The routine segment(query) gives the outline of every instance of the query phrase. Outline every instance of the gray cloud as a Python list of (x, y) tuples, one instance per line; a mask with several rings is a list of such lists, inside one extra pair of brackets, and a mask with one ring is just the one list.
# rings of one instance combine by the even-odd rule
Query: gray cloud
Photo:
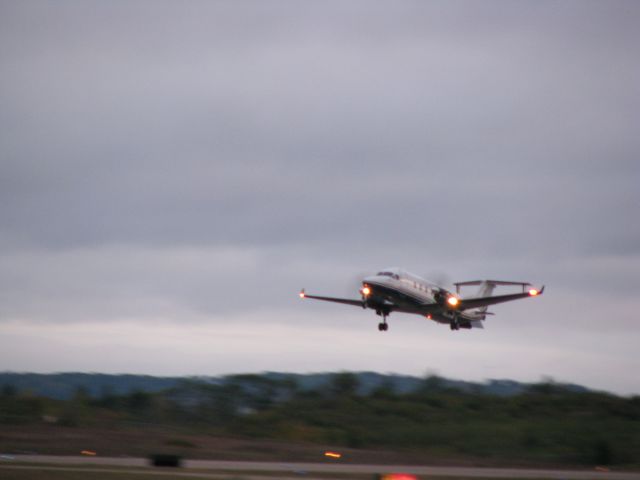
[[(309, 5), (296, 2), (122, 2), (2, 2), (0, 20), (0, 267), (1, 322), (100, 322), (178, 318), (187, 323), (225, 323), (224, 316), (264, 310), (265, 322), (277, 322), (283, 312), (328, 312), (323, 306), (293, 303), (289, 295), (303, 285), (342, 295), (353, 294), (357, 275), (395, 263), (421, 274), (444, 272), (453, 280), (482, 276), (546, 281), (551, 286), (540, 328), (543, 333), (574, 311), (573, 327), (600, 334), (599, 320), (620, 303), (608, 324), (629, 333), (634, 305), (624, 300), (639, 287), (635, 270), (640, 252), (639, 180), (640, 66), (635, 49), (640, 8), (633, 2), (333, 2)], [(528, 304), (508, 310), (533, 321)]]

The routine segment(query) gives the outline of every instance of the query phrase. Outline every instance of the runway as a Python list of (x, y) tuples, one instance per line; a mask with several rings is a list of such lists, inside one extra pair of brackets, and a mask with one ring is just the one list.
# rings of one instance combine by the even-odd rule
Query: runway
[[(288, 477), (298, 477), (302, 475), (309, 480), (312, 473), (335, 474), (338, 479), (341, 474), (380, 474), (396, 472), (410, 473), (427, 478), (431, 476), (440, 477), (512, 479), (605, 480), (640, 480), (640, 472), (626, 472), (583, 470), (547, 470), (504, 468), (451, 467), (441, 466), (387, 465), (365, 465), (338, 463), (295, 463), (200, 460), (184, 460), (182, 469), (146, 468), (144, 472), (156, 472), (163, 475), (169, 474), (208, 478), (220, 478), (221, 474), (231, 472), (245, 472), (253, 478), (259, 478), (259, 472), (279, 472)], [(72, 456), (17, 455), (10, 458), (0, 458), (0, 469), (24, 468), (37, 469), (96, 471), (98, 467), (108, 467), (149, 467), (149, 459), (124, 457), (119, 458)], [(140, 469), (131, 472), (141, 473)], [(190, 469), (201, 470), (196, 472)]]

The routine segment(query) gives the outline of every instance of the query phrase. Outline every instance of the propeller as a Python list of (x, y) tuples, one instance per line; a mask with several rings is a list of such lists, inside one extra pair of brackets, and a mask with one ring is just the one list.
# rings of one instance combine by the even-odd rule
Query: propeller
[(440, 305), (445, 305), (448, 300), (452, 296), (444, 289), (440, 289), (436, 291), (434, 291), (434, 301)]
[(430, 274), (428, 274), (423, 277), (424, 279), (433, 283), (437, 286), (444, 289), (448, 289), (452, 286), (451, 279), (445, 272), (441, 271), (435, 271)]
[(458, 303), (457, 297), (451, 293), (452, 290), (450, 277), (445, 273), (441, 271), (435, 271), (435, 272), (424, 277), (427, 280), (435, 284), (438, 288), (438, 290), (434, 292), (434, 300), (440, 305), (447, 305), (454, 308)]

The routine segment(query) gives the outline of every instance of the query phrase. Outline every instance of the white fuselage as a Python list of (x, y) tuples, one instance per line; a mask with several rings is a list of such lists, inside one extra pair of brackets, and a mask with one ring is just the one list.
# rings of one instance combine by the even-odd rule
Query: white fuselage
[(454, 315), (469, 320), (474, 320), (484, 318), (479, 312), (473, 311), (458, 312), (448, 307), (446, 302), (447, 298), (456, 296), (444, 288), (398, 268), (391, 268), (382, 271), (375, 275), (364, 278), (362, 283), (363, 289), (368, 288), (370, 292), (365, 299), (366, 306), (384, 313), (385, 305), (394, 305), (394, 311), (409, 313), (420, 313), (423, 306), (433, 304), (442, 304), (442, 310), (424, 316), (440, 323), (450, 323)]

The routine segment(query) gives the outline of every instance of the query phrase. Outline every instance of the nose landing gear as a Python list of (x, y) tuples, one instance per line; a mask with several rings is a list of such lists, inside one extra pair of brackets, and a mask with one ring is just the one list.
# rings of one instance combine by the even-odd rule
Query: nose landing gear
[(385, 310), (376, 310), (376, 314), (380, 316), (382, 316), (382, 322), (378, 324), (378, 330), (382, 332), (383, 331), (387, 331), (389, 326), (388, 327), (387, 321), (386, 319), (390, 312), (389, 312)]

